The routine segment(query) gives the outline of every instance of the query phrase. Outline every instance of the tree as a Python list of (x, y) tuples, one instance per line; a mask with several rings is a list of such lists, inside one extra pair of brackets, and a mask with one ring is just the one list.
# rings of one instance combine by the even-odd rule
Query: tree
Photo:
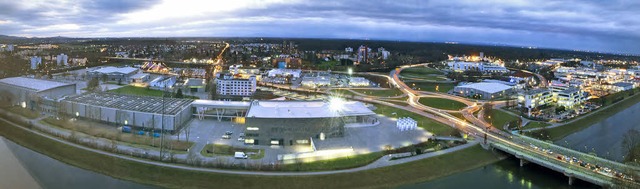
[(176, 92), (176, 93), (174, 97), (177, 98), (184, 98), (184, 97), (183, 93), (181, 89), (178, 89)]
[(634, 129), (628, 132), (623, 136), (623, 140), (621, 144), (623, 152), (626, 153), (625, 157), (625, 161), (632, 162), (635, 160), (640, 159), (640, 130)]
[(93, 91), (97, 89), (99, 86), (99, 82), (97, 78), (95, 77), (91, 79), (87, 84), (87, 88), (89, 91)]
[(107, 81), (108, 77), (106, 74), (102, 74), (101, 77), (101, 79), (103, 83)]

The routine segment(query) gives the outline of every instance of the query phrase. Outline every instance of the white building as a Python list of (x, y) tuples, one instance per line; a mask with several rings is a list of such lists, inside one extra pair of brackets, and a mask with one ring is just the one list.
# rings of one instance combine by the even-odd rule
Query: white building
[(579, 89), (571, 87), (565, 90), (561, 91), (560, 91), (554, 94), (555, 98), (556, 98), (556, 102), (558, 106), (571, 107), (578, 105), (582, 103), (587, 100), (587, 96)]
[(353, 48), (351, 47), (347, 47), (346, 49), (345, 47), (345, 52), (348, 53), (352, 53), (353, 52)]
[(176, 76), (161, 76), (152, 80), (149, 84), (149, 86), (157, 88), (171, 88), (175, 85), (176, 81)]
[(448, 66), (454, 71), (465, 72), (463, 71), (473, 70), (482, 72), (487, 73), (505, 73), (509, 71), (503, 66), (494, 63), (478, 62), (455, 61), (450, 61), (449, 63), (448, 61)]
[(529, 110), (537, 107), (551, 103), (553, 101), (553, 97), (552, 93), (549, 89), (539, 88), (540, 89), (535, 89), (522, 92), (519, 93), (517, 98), (518, 104), (521, 107), (528, 108)]
[(37, 69), (37, 66), (41, 64), (42, 64), (42, 58), (37, 56), (32, 56), (34, 57), (31, 57), (30, 61), (31, 69)]
[(390, 54), (390, 52), (385, 50), (381, 52), (381, 55), (384, 60), (387, 60)]
[(273, 69), (268, 72), (268, 77), (285, 77), (290, 76), (294, 78), (299, 78), (301, 75), (301, 69)]
[(71, 58), (72, 67), (73, 66), (86, 66), (86, 65), (88, 61), (89, 60), (85, 57), (86, 58)]
[(634, 88), (634, 85), (631, 83), (622, 82), (618, 82), (611, 85), (613, 90), (617, 92), (625, 91), (630, 90)]
[(227, 74), (215, 80), (216, 84), (216, 93), (220, 95), (243, 96), (251, 96), (256, 90), (257, 85), (257, 81), (255, 76), (251, 76), (247, 79), (239, 79), (233, 78), (233, 75)]
[(68, 64), (68, 55), (66, 55), (63, 53), (61, 54), (56, 56), (56, 62), (58, 66), (62, 66), (63, 65), (67, 66)]
[(322, 86), (327, 86), (331, 84), (330, 77), (331, 76), (306, 76), (302, 78), (301, 85), (311, 88), (316, 88)]
[(463, 85), (458, 86), (454, 87), (454, 93), (460, 95), (460, 96), (477, 97), (481, 99), (490, 99), (502, 97), (512, 92), (512, 87), (510, 86), (498, 83), (479, 82), (481, 83), (475, 83)]
[(368, 79), (361, 77), (350, 77), (349, 80), (349, 85), (352, 86), (368, 86), (370, 85), (370, 81)]

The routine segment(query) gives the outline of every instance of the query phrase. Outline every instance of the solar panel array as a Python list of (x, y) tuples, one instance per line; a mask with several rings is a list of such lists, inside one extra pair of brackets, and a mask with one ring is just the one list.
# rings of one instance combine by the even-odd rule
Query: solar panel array
[[(176, 115), (187, 106), (190, 106), (193, 100), (191, 99), (164, 98), (164, 106), (163, 105), (163, 98), (157, 97), (127, 95), (112, 93), (89, 93), (65, 99), (68, 101), (90, 105), (96, 106), (100, 106), (124, 110), (153, 113), (161, 114)], [(163, 106), (165, 111), (163, 113)]]

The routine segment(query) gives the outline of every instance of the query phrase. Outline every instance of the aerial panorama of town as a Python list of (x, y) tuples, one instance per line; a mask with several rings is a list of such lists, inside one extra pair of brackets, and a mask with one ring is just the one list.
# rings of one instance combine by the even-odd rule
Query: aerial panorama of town
[[(640, 56), (633, 53), (637, 46), (626, 53), (602, 50), (566, 50), (552, 46), (481, 44), (462, 41), (427, 42), (344, 37), (332, 38), (297, 36), (261, 37), (259, 32), (245, 37), (183, 37), (169, 34), (148, 36), (133, 34), (92, 37), (90, 33), (55, 37), (15, 34), (8, 31), (9, 35), (0, 35), (0, 188), (371, 188), (640, 188)], [(0, 28), (19, 21), (0, 18)], [(34, 32), (27, 28), (16, 32)]]

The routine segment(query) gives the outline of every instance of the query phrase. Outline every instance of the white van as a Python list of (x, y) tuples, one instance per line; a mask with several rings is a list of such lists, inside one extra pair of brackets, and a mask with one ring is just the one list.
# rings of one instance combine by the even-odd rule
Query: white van
[(234, 158), (235, 157), (237, 159), (246, 159), (249, 157), (243, 152), (235, 152)]

